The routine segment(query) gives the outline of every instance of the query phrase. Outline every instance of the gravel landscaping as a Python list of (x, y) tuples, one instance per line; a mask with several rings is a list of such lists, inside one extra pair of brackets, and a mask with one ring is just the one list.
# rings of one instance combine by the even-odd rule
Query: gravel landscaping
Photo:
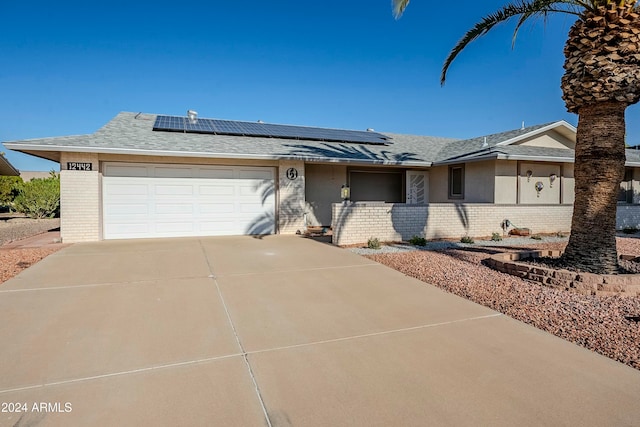
[[(496, 271), (482, 264), (482, 260), (497, 252), (528, 249), (563, 250), (568, 239), (547, 238), (537, 241), (527, 238), (510, 238), (499, 242), (486, 242), (468, 245), (452, 242), (441, 242), (426, 249), (403, 245), (383, 246), (383, 249), (362, 251), (355, 248), (350, 249), (403, 273), (485, 306), (640, 370), (640, 297), (604, 296), (586, 296), (558, 290)], [(617, 238), (619, 253), (640, 256), (640, 238)]]
[(52, 253), (60, 249), (61, 246), (51, 247), (11, 249), (2, 246), (14, 241), (40, 234), (59, 227), (60, 223), (60, 218), (38, 220), (26, 218), (0, 218), (0, 284), (13, 277), (25, 269), (41, 260)]

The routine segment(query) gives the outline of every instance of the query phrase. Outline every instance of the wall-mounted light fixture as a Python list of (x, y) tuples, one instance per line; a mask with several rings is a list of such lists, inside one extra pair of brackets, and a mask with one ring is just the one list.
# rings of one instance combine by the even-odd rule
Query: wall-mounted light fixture
[(349, 200), (350, 196), (350, 188), (346, 185), (342, 185), (341, 188), (341, 197), (343, 201)]
[(549, 177), (550, 183), (550, 188), (552, 188), (554, 182), (557, 178), (557, 175), (555, 173), (551, 173)]
[(535, 183), (535, 188), (537, 193), (537, 197), (539, 197), (540, 193), (544, 187), (544, 184), (540, 181), (539, 181)]
[(533, 173), (532, 170), (527, 170), (526, 173), (527, 178), (527, 182), (529, 182), (531, 177), (532, 177)]

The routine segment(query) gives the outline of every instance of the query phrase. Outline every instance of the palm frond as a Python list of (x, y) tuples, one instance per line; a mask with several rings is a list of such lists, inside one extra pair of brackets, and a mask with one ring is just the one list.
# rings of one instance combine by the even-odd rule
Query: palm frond
[(566, 13), (580, 16), (580, 9), (585, 7), (584, 3), (593, 3), (582, 0), (519, 0), (519, 1), (507, 4), (497, 11), (486, 16), (465, 34), (456, 44), (447, 57), (444, 63), (441, 74), (441, 84), (445, 84), (447, 71), (453, 61), (468, 44), (487, 33), (496, 25), (500, 23), (506, 22), (515, 17), (520, 16), (514, 35), (515, 38), (519, 29), (527, 20), (537, 17), (545, 17), (550, 13)]
[(392, 5), (393, 15), (396, 20), (400, 18), (404, 12), (410, 1), (411, 0), (392, 0)]

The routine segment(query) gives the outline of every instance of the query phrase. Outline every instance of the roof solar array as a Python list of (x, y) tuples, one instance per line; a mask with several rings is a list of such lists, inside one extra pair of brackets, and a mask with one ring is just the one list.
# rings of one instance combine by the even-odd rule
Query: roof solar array
[(359, 131), (284, 125), (211, 119), (198, 119), (193, 122), (186, 117), (158, 115), (152, 130), (159, 131), (168, 131), (179, 132), (262, 137), (339, 142), (347, 142), (380, 145), (390, 144), (389, 138), (382, 134), (370, 131)]

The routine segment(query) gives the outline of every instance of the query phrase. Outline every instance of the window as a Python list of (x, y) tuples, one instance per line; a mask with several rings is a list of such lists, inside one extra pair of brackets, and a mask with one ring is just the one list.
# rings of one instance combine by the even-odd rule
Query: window
[(618, 195), (618, 202), (627, 203), (634, 203), (633, 184), (633, 169), (629, 168), (626, 168), (624, 178), (620, 185), (620, 189)]
[(449, 166), (449, 199), (460, 199), (464, 198), (464, 165), (458, 165), (454, 166)]
[(380, 201), (388, 203), (401, 203), (403, 198), (403, 176), (402, 172), (393, 170), (385, 171), (367, 171), (351, 170), (349, 174), (349, 181), (352, 201)]

